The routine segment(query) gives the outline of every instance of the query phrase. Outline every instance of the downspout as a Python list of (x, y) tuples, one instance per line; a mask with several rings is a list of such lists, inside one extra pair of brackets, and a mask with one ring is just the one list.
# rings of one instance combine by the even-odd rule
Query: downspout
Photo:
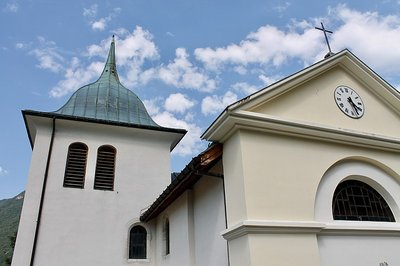
[[(223, 191), (224, 203), (224, 209), (225, 221), (225, 225), (226, 229), (228, 229), (227, 216), (226, 198), (225, 187), (225, 185), (224, 178), (222, 178)], [(227, 254), (228, 266), (230, 265), (230, 261), (229, 244), (227, 240), (226, 244), (227, 242)]]
[(50, 143), (48, 152), (46, 165), (41, 195), (39, 205), (39, 209), (37, 219), (35, 232), (33, 246), (31, 255), (30, 266), (34, 266), (34, 261), (37, 243), (39, 230), (41, 219), (42, 212), (45, 193), (48, 176), (49, 169), (54, 140), (55, 132), (55, 121), (56, 119), (53, 115), (52, 120), (52, 130)]

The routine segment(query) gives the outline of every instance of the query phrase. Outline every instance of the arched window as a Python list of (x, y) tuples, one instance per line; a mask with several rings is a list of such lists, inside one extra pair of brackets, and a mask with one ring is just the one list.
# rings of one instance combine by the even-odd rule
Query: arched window
[(129, 259), (146, 259), (147, 257), (147, 232), (146, 230), (143, 226), (137, 225), (133, 227), (132, 227), (130, 231), (129, 240)]
[(63, 185), (64, 187), (79, 188), (84, 188), (85, 175), (86, 169), (87, 158), (88, 148), (85, 144), (77, 142), (78, 143), (73, 143), (69, 146), (66, 165)]
[(114, 181), (115, 165), (116, 149), (113, 147), (108, 145), (104, 145), (98, 148), (95, 175), (94, 185), (94, 189), (103, 190), (114, 190)]
[(342, 182), (338, 185), (334, 193), (333, 202), (333, 216), (335, 220), (372, 221), (391, 222), (395, 222), (393, 214), (385, 200), (377, 191), (365, 183), (355, 180), (350, 180)]
[(171, 254), (170, 253), (170, 227), (169, 220), (170, 219), (166, 218), (164, 224), (164, 231), (165, 255)]

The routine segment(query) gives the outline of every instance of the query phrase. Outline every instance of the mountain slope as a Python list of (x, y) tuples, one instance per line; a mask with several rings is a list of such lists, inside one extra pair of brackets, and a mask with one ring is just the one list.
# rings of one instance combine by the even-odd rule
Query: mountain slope
[(0, 265), (5, 265), (5, 258), (11, 258), (12, 251), (11, 244), (11, 237), (15, 236), (17, 230), (24, 197), (24, 192), (23, 192), (13, 198), (0, 200)]

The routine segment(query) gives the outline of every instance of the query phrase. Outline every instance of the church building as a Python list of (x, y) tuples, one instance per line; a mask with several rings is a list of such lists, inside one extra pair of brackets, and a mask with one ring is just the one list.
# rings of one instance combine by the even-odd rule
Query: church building
[(119, 82), (115, 60), (115, 44), (113, 39), (103, 72), (98, 80), (77, 90), (62, 108), (54, 112), (22, 111), (32, 150), (32, 159), (13, 259), (12, 266), (69, 266), (73, 265), (92, 266), (128, 265), (167, 266), (310, 266), (365, 265), (388, 266), (400, 265), (400, 134), (400, 93), (348, 50), (338, 52), (239, 101), (228, 106), (204, 132), (201, 138), (210, 142), (207, 149), (192, 159), (178, 175), (171, 179), (170, 153), (187, 132), (183, 129), (165, 128), (155, 123), (138, 97)]

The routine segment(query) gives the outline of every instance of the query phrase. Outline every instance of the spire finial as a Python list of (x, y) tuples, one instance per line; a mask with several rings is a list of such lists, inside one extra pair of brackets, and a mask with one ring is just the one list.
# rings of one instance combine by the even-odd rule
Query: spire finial
[(325, 29), (325, 28), (322, 22), (321, 23), (321, 28), (315, 27), (315, 29), (323, 31), (324, 33), (325, 38), (329, 51), (327, 55), (325, 55), (325, 59), (326, 58), (334, 54), (331, 50), (328, 38), (326, 33), (331, 33), (331, 34), (334, 32)]

